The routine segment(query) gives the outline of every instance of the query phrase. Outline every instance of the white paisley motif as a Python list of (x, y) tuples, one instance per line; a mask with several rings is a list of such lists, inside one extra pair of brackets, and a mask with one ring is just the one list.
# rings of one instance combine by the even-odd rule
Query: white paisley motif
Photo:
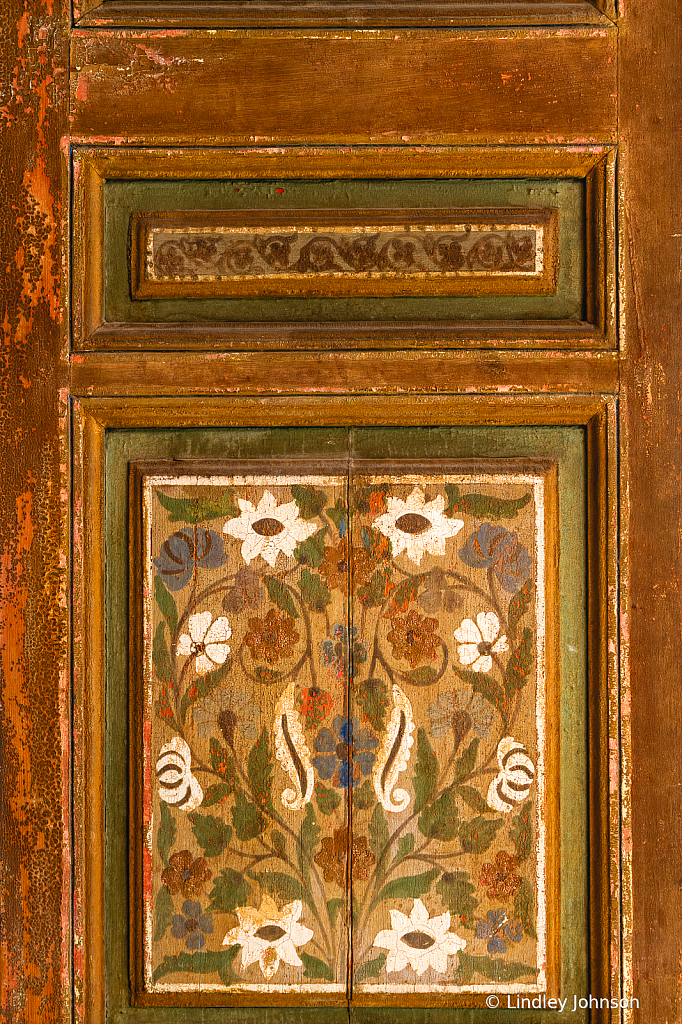
[(522, 802), (529, 794), (535, 776), (535, 767), (523, 745), (512, 737), (504, 737), (498, 745), (497, 758), (500, 771), (490, 784), (487, 795), (487, 802), (489, 806), (503, 813), (509, 813), (515, 804)]
[(292, 682), (280, 697), (275, 710), (275, 749), (277, 758), (296, 786), (296, 789), (286, 788), (281, 795), (283, 805), (290, 810), (298, 810), (311, 800), (314, 786), (314, 774), (310, 758), (310, 754), (299, 719), (294, 707), (295, 683)]
[(406, 809), (410, 801), (410, 794), (402, 789), (393, 790), (399, 774), (407, 768), (413, 743), (414, 721), (410, 702), (405, 693), (395, 684), (392, 691), (393, 707), (384, 739), (376, 761), (373, 773), (373, 782), (376, 795), (385, 810), (397, 813)]

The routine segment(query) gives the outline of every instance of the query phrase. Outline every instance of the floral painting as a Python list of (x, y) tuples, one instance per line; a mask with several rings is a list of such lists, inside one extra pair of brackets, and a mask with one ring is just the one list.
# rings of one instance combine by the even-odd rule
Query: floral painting
[(148, 992), (286, 993), (313, 1003), (395, 992), (542, 991), (546, 985), (546, 703), (544, 685), (544, 515), (542, 474), (485, 471), (475, 474), (368, 474), (145, 476), (143, 489), (145, 678), (144, 683), (144, 972)]

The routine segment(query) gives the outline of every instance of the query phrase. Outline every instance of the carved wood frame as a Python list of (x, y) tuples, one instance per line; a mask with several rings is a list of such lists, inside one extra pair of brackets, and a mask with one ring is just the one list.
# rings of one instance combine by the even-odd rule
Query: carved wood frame
[[(74, 147), (73, 154), (73, 212), (72, 333), (74, 350), (133, 349), (159, 350), (178, 349), (262, 350), (288, 348), (327, 349), (464, 348), (613, 350), (617, 348), (615, 238), (616, 150), (609, 146), (557, 147), (504, 147), (426, 147), (368, 147), (309, 149), (290, 148), (234, 150), (217, 149), (185, 150)], [(199, 323), (195, 324), (141, 323), (107, 323), (104, 318), (104, 184), (108, 179), (153, 180), (237, 178), (362, 179), (516, 177), (522, 176), (584, 178), (586, 185), (586, 321), (453, 323), (403, 322), (291, 323)]]
[[(613, 969), (613, 952), (621, 943), (621, 829), (628, 827), (628, 806), (622, 807), (619, 787), (609, 786), (609, 778), (619, 771), (622, 741), (628, 756), (629, 738), (621, 735), (618, 639), (617, 454), (617, 399), (607, 396), (498, 397), (482, 396), (326, 396), (319, 397), (190, 399), (176, 398), (129, 401), (118, 399), (79, 399), (74, 404), (74, 485), (75, 533), (73, 579), (74, 637), (74, 735), (83, 741), (74, 743), (75, 861), (75, 941), (78, 954), (74, 967), (76, 992), (82, 993), (83, 1024), (104, 1024), (106, 1017), (104, 908), (104, 681), (105, 677), (104, 536), (104, 447), (107, 430), (162, 427), (259, 426), (266, 411), (269, 424), (278, 426), (427, 425), (575, 425), (585, 429), (587, 466), (587, 545), (588, 645), (589, 929), (591, 994), (601, 997), (620, 998), (619, 972)], [(609, 1011), (599, 1009), (591, 1019), (596, 1022), (609, 1020)]]
[(515, 0), (511, 3), (489, 0), (484, 4), (471, 0), (431, 0), (427, 3), (416, 0), (394, 0), (378, 3), (374, 0), (364, 0), (360, 3), (343, 0), (328, 0), (313, 6), (304, 1), (293, 3), (288, 0), (263, 0), (257, 6), (247, 0), (231, 3), (227, 12), (226, 4), (209, 0), (194, 5), (190, 15), (179, 0), (168, 0), (152, 8), (142, 0), (82, 0), (74, 5), (74, 23), (79, 27), (118, 25), (148, 27), (154, 24), (166, 26), (268, 26), (351, 25), (357, 27), (380, 25), (423, 25), (446, 26), (476, 24), (597, 24), (616, 20), (615, 0)]

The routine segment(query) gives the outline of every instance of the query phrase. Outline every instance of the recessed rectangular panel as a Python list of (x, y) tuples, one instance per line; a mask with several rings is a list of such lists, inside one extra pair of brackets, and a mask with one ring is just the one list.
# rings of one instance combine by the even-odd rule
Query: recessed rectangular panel
[(196, 211), (133, 216), (131, 224), (131, 282), (133, 299), (266, 296), (437, 295), (544, 294), (556, 291), (558, 274), (558, 210), (553, 208), (451, 209), (342, 210)]
[(143, 578), (133, 586), (144, 586), (144, 650), (140, 766), (134, 765), (143, 836), (142, 867), (143, 1004), (205, 1003), (210, 1000), (321, 1002), (346, 999), (348, 947), (345, 879), (328, 874), (316, 851), (332, 840), (340, 864), (349, 831), (344, 782), (316, 764), (314, 737), (322, 718), (344, 725), (346, 712), (346, 592), (338, 585), (331, 559), (315, 572), (330, 545), (337, 545), (347, 487), (346, 476), (302, 470), (294, 464), (288, 471), (242, 469), (239, 473), (146, 472), (142, 480)]
[(546, 465), (497, 465), (485, 460), (463, 471), (433, 464), (409, 473), (395, 465), (354, 474), (351, 485), (353, 552), (351, 630), (365, 661), (352, 683), (353, 722), (368, 723), (377, 741), (371, 781), (353, 791), (353, 998), (373, 1002), (406, 998), (429, 1005), (433, 998), (472, 1003), (477, 993), (552, 992), (556, 983), (556, 962), (547, 967), (558, 905), (555, 844), (547, 841), (558, 815), (554, 687), (545, 638), (551, 634), (556, 513), (553, 471)]

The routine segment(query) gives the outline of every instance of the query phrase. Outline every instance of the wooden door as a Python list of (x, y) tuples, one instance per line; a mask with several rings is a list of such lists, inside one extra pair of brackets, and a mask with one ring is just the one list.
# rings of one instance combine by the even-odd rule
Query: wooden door
[[(234, 982), (300, 968), (330, 987), (269, 991), (279, 1019), (350, 1015), (492, 1020), (511, 1009), (526, 1021), (540, 999), (562, 998), (581, 1020), (678, 1020), (681, 937), (677, 909), (678, 695), (679, 370), (676, 112), (680, 17), (644, 0), (344, 3), (111, 1), (66, 5), (6, 3), (3, 107), (5, 206), (2, 697), (2, 1013), (8, 1021), (214, 1019), (259, 1015), (264, 996)], [(289, 839), (300, 838), (299, 875), (317, 873), (327, 910), (261, 873), (248, 879), (220, 861), (225, 918), (232, 959), (188, 982), (196, 960), (173, 962), (184, 991), (153, 991), (165, 953), (160, 946), (148, 978), (140, 966), (147, 919), (165, 942), (171, 925), (190, 956), (212, 945), (204, 906), (169, 906), (195, 872), (197, 893), (233, 837), (260, 842), (270, 741), (240, 704), (247, 798), (209, 745), (215, 805), (227, 798), (231, 816), (204, 814), (205, 793), (181, 745), (159, 732), (146, 753), (145, 678), (163, 684), (165, 629), (189, 665), (206, 658), (200, 689), (229, 645), (221, 611), (212, 646), (193, 606), (174, 603), (177, 559), (222, 587), (206, 545), (241, 542), (260, 523), (245, 563), (269, 553), (254, 584), (273, 607), (244, 615), (242, 653), (266, 690), (282, 669), (261, 634), (274, 628), (284, 664), (302, 642), (296, 619), (315, 615), (340, 691), (310, 686), (269, 708), (293, 790), (274, 782), (275, 801), (306, 806), (301, 825), (285, 817), (264, 842), (286, 864)], [(557, 681), (532, 729), (549, 729), (544, 792), (562, 791), (522, 820), (528, 786), (506, 768), (506, 756), (532, 776), (542, 761), (512, 737), (508, 714), (542, 648), (525, 661), (515, 623), (544, 636)], [(352, 638), (354, 599), (362, 622), (376, 613), (375, 643), (393, 688), (354, 685)], [(484, 704), (509, 734), (485, 793), (475, 788)], [(362, 538), (353, 571), (363, 577), (352, 601), (337, 594), (344, 508)], [(473, 593), (488, 572), (489, 600), (512, 600), (492, 621), (452, 602), (453, 564)], [(164, 773), (173, 764), (186, 784), (183, 842), (207, 856), (171, 861), (173, 789)], [(419, 843), (455, 841), (467, 867), (431, 860), (427, 871), (397, 869)], [(428, 789), (445, 734), (473, 763), (453, 762), (460, 789)], [(472, 691), (463, 710), (454, 685), (423, 700), (414, 688), (440, 680), (439, 647)], [(532, 551), (560, 574), (531, 577), (556, 596), (525, 622)], [(352, 972), (335, 989), (331, 928), (344, 919)], [(390, 867), (404, 888), (389, 890), (397, 917), (377, 918), (367, 944), (360, 926), (388, 896), (378, 877)], [(292, 594), (273, 573), (291, 553), (273, 540), (287, 525), (299, 546)], [(146, 890), (143, 832), (156, 813), (157, 882)], [(154, 636), (139, 597), (156, 565)], [(320, 715), (307, 747), (286, 744), (307, 714)], [(486, 659), (511, 652), (497, 697)], [(145, 777), (154, 758), (163, 797), (145, 804)], [(528, 861), (524, 820), (545, 836)], [(333, 804), (344, 771), (355, 771), (346, 804)], [(177, 713), (211, 694), (177, 690)], [(174, 483), (168, 466), (192, 463), (191, 483)], [(166, 481), (144, 507), (136, 502), (148, 479)], [(436, 645), (435, 606), (453, 640)], [(391, 817), (404, 799), (413, 801), (409, 821)], [(534, 904), (513, 898), (532, 879)], [(541, 501), (546, 519), (518, 519)], [(257, 926), (265, 931), (247, 957), (243, 952)], [(543, 924), (540, 960), (530, 946)], [(143, 916), (153, 891), (158, 918)], [(146, 521), (159, 548), (146, 548)]]

